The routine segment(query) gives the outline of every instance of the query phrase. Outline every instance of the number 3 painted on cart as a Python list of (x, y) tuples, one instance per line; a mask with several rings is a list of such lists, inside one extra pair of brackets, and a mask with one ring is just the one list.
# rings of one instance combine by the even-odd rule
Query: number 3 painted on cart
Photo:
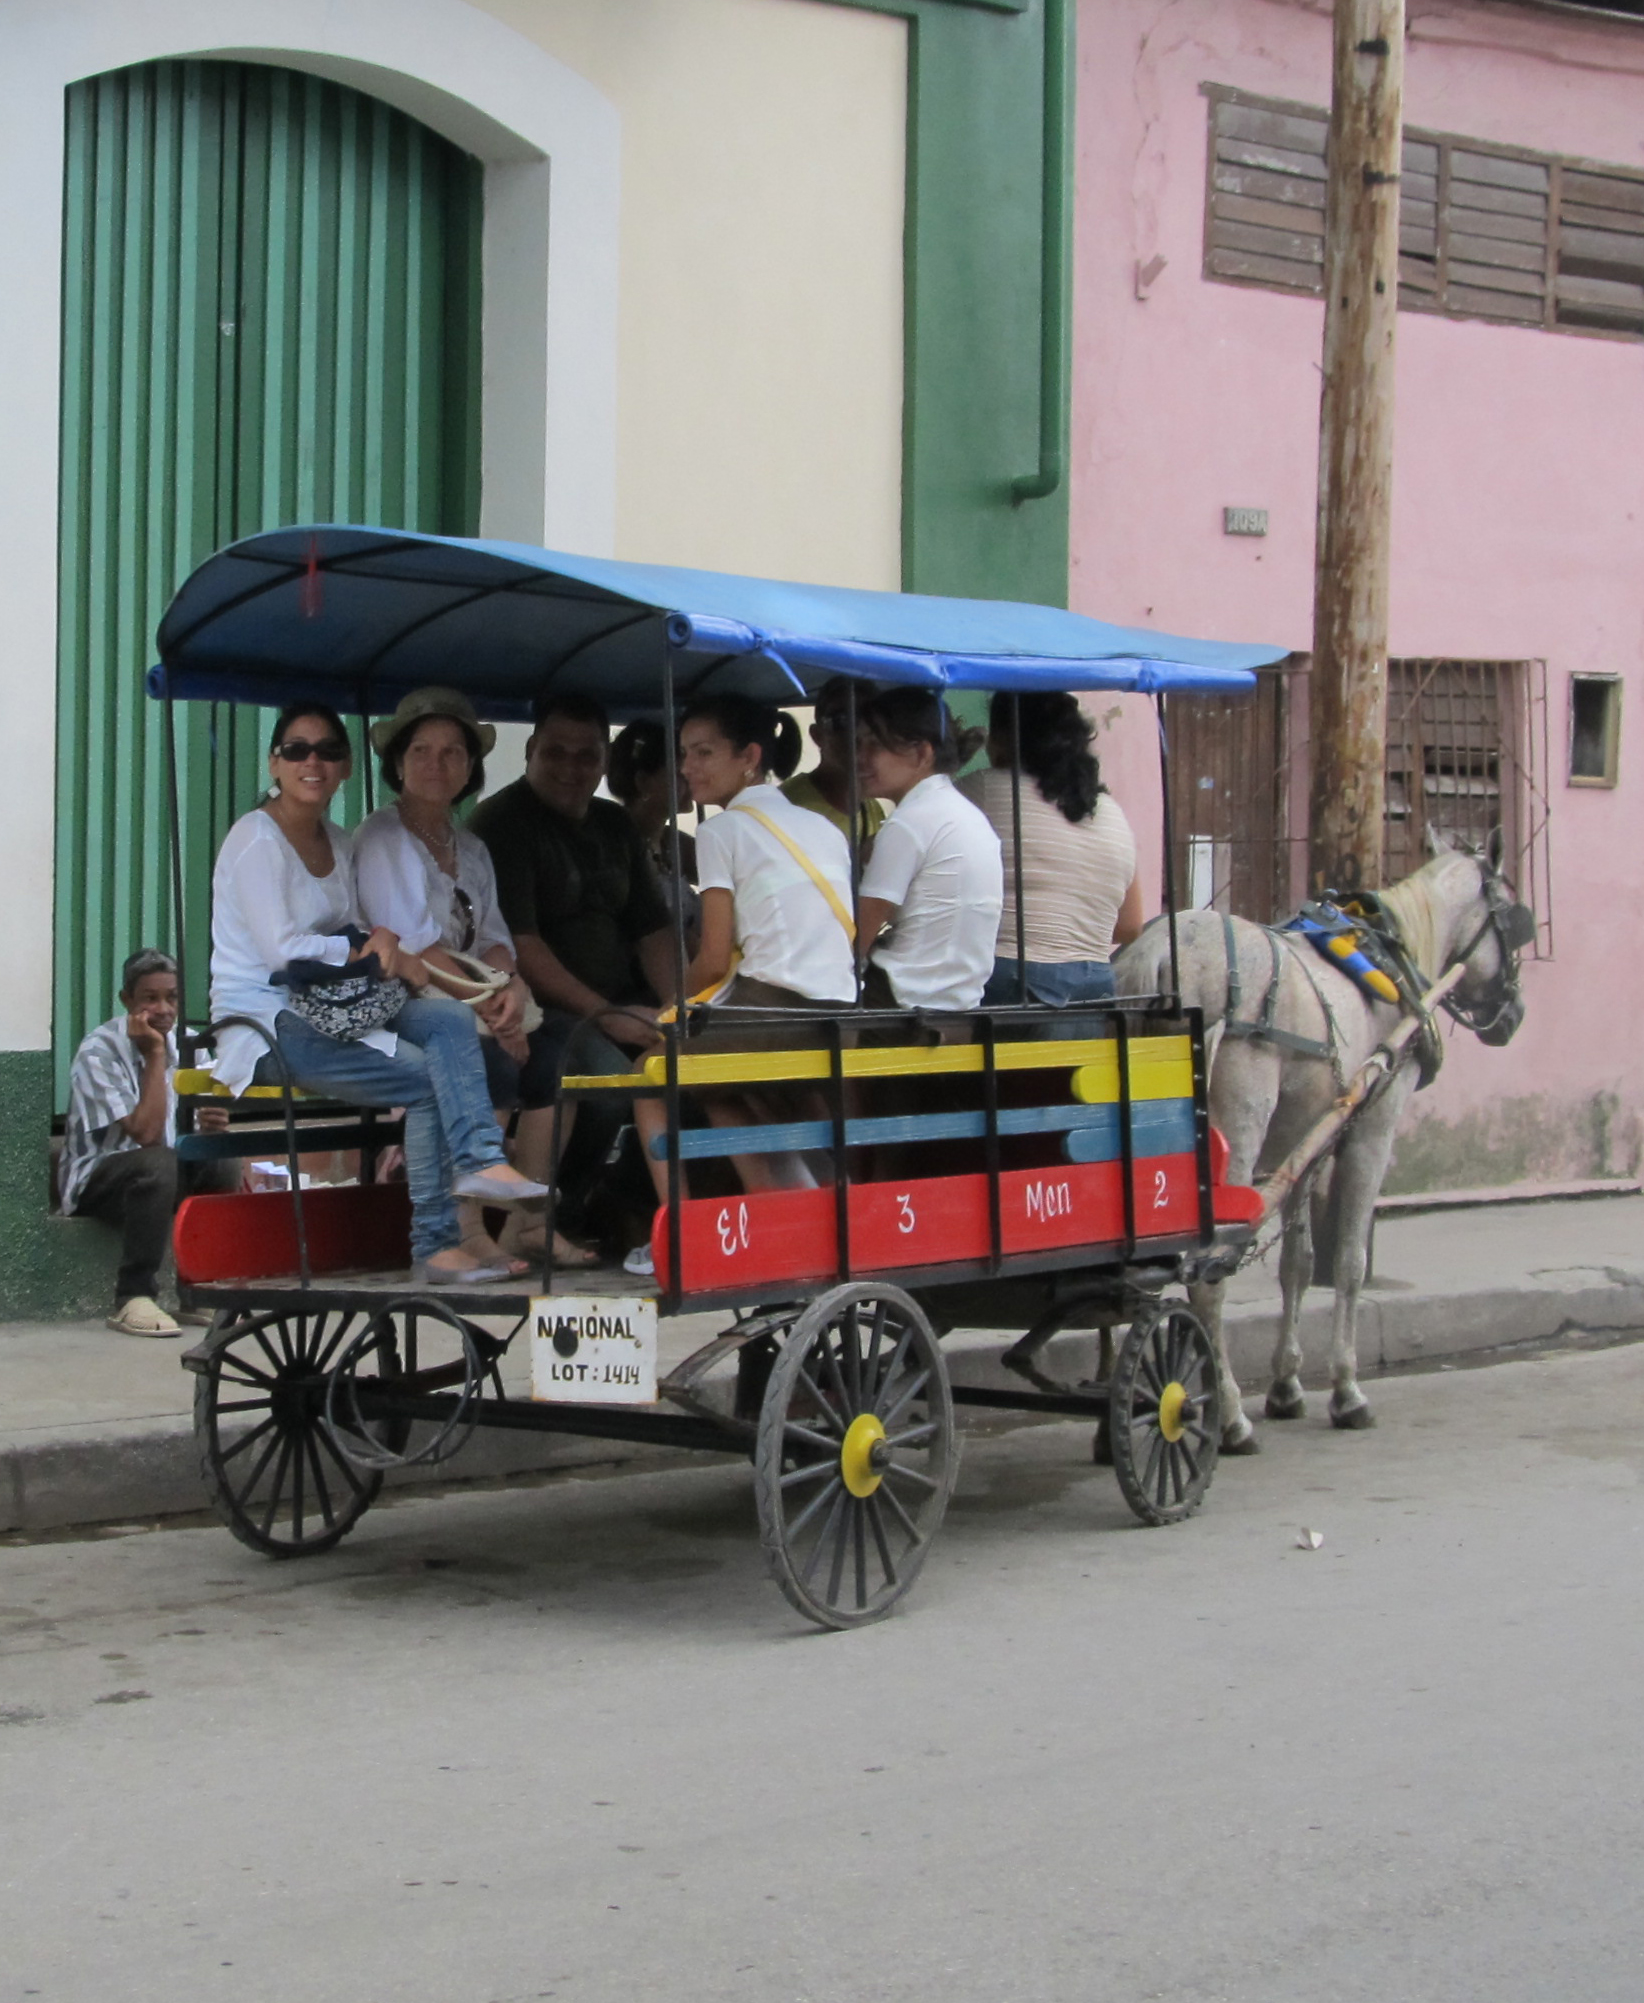
[(750, 1240), (748, 1205), (744, 1202), (738, 1206), (734, 1221), (729, 1206), (721, 1210), (716, 1221), (722, 1255), (730, 1259), (740, 1249), (747, 1250)]
[(1166, 1172), (1162, 1169), (1154, 1171), (1154, 1187), (1153, 1208), (1158, 1209), (1166, 1207), (1168, 1202), (1168, 1185)]
[(911, 1195), (900, 1192), (897, 1197), (898, 1210), (897, 1225), (898, 1231), (905, 1235), (913, 1233), (917, 1224), (916, 1214), (912, 1206)]

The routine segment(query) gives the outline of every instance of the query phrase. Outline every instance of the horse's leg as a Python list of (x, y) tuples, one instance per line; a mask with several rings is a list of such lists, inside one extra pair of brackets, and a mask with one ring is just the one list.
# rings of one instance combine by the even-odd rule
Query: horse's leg
[[(1099, 1330), (1099, 1349), (1095, 1382), (1099, 1384), (1111, 1384), (1116, 1354), (1112, 1323), (1102, 1323)], [(1093, 1462), (1099, 1466), (1113, 1466), (1113, 1458), (1109, 1414), (1104, 1411), (1096, 1430), (1093, 1441)]]
[(1243, 1411), (1241, 1390), (1231, 1370), (1223, 1329), (1224, 1282), (1199, 1282), (1190, 1283), (1188, 1290), (1191, 1308), (1206, 1329), (1213, 1351), (1221, 1429), (1220, 1451), (1222, 1455), (1254, 1455), (1261, 1449), (1252, 1423)]
[(1333, 1200), (1337, 1224), (1335, 1286), (1331, 1358), (1332, 1391), (1330, 1410), (1331, 1424), (1339, 1429), (1366, 1429), (1375, 1423), (1368, 1401), (1357, 1380), (1356, 1317), (1367, 1261), (1367, 1243), (1375, 1204), (1388, 1165), (1398, 1122), (1415, 1080), (1412, 1066), (1396, 1077), (1379, 1099), (1361, 1114), (1350, 1129), (1336, 1158)]
[(1302, 1358), (1297, 1330), (1305, 1296), (1312, 1277), (1313, 1251), (1310, 1190), (1295, 1191), (1286, 1208), (1281, 1248), (1280, 1271), (1282, 1302), (1280, 1329), (1272, 1364), (1272, 1379), (1265, 1403), (1266, 1416), (1276, 1420), (1299, 1419), (1305, 1415), (1305, 1400), (1299, 1376)]

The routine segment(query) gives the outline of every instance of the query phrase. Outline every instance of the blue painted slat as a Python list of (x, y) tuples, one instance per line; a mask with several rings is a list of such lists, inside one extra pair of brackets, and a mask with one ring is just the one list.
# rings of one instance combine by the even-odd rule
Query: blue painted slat
[[(998, 1125), (1002, 1137), (1065, 1132), (1068, 1159), (1081, 1162), (1098, 1162), (1119, 1157), (1119, 1124), (1116, 1104), (1058, 1106), (1001, 1110)], [(679, 1135), (682, 1160), (718, 1158), (739, 1154), (825, 1150), (832, 1146), (833, 1127), (827, 1119), (751, 1126), (688, 1130)], [(984, 1139), (986, 1118), (980, 1111), (858, 1118), (846, 1122), (846, 1145), (853, 1147)], [(1192, 1101), (1183, 1100), (1139, 1101), (1133, 1108), (1133, 1144), (1137, 1158), (1189, 1152), (1194, 1144)], [(657, 1160), (666, 1158), (666, 1136), (658, 1136), (650, 1145)]]

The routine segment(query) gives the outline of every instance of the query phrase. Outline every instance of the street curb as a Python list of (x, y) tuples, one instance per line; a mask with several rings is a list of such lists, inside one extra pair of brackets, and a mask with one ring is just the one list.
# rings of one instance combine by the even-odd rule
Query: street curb
[[(0, 1532), (28, 1533), (181, 1515), (208, 1509), (192, 1425), (182, 1416), (56, 1430), (0, 1448)], [(1570, 1333), (1644, 1333), (1643, 1267), (1582, 1269), (1509, 1289), (1425, 1294), (1370, 1290), (1360, 1297), (1358, 1366), (1367, 1379), (1382, 1370), (1557, 1341)], [(583, 1469), (692, 1464), (698, 1455), (637, 1444), (498, 1431), (476, 1433), (454, 1462), (400, 1471), (389, 1479), (395, 1489)], [(1278, 1313), (1267, 1303), (1230, 1305), (1223, 1320), (1234, 1372), (1247, 1396), (1264, 1391), (1278, 1329)], [(1003, 1368), (1004, 1335), (959, 1330), (944, 1341), (952, 1380), (966, 1386), (1021, 1389), (1023, 1381)], [(1305, 1382), (1326, 1383), (1332, 1304), (1327, 1291), (1311, 1291), (1300, 1321)], [(1094, 1362), (1092, 1333), (1073, 1331), (1057, 1337), (1039, 1356), (1042, 1370), (1073, 1382), (1090, 1376)]]

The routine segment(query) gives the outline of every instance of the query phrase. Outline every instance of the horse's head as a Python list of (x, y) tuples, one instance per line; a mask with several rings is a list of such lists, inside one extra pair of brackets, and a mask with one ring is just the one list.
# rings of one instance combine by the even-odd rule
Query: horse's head
[(1520, 955), (1535, 939), (1536, 920), (1529, 907), (1518, 901), (1502, 870), (1503, 846), (1500, 830), (1494, 831), (1482, 852), (1466, 851), (1467, 860), (1478, 870), (1477, 895), (1460, 916), (1450, 963), (1461, 960), (1467, 971), (1441, 1005), (1453, 1018), (1473, 1031), (1484, 1044), (1500, 1047), (1510, 1041), (1523, 1020), (1524, 1010), (1520, 981)]

